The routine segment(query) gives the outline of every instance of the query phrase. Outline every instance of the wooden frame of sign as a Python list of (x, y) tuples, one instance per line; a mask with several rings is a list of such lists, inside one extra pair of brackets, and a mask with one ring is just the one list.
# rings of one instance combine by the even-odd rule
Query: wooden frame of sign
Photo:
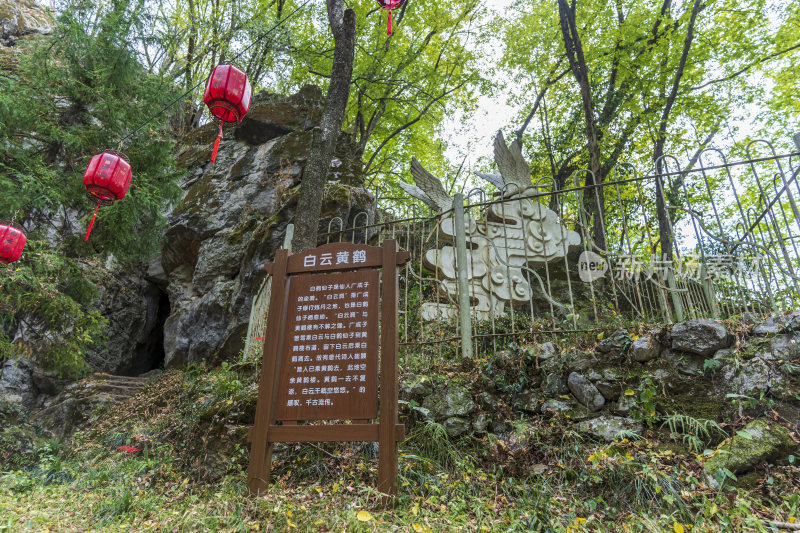
[[(404, 426), (398, 422), (397, 352), (398, 348), (398, 267), (409, 260), (410, 253), (398, 250), (397, 240), (385, 240), (382, 247), (333, 242), (295, 255), (279, 249), (274, 262), (264, 266), (273, 277), (254, 426), (250, 433), (250, 461), (248, 469), (248, 488), (257, 494), (267, 488), (271, 471), (273, 442), (322, 442), (375, 441), (379, 443), (378, 490), (389, 495), (397, 494), (397, 443), (404, 438)], [(378, 409), (378, 357), (379, 267), (382, 271), (380, 306), (380, 413)], [(338, 420), (337, 424), (297, 424), (302, 421)]]

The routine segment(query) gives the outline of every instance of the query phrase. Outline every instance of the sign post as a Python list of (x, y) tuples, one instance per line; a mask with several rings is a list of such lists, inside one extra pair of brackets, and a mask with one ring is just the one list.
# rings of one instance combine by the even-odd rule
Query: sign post
[[(382, 247), (333, 242), (295, 255), (279, 249), (274, 262), (265, 266), (273, 279), (254, 425), (250, 433), (251, 450), (248, 472), (248, 488), (255, 493), (265, 490), (269, 482), (272, 460), (272, 447), (274, 442), (322, 442), (377, 441), (379, 445), (378, 490), (392, 496), (397, 493), (397, 443), (404, 438), (404, 427), (398, 421), (397, 353), (398, 347), (398, 267), (409, 260), (409, 252), (399, 251), (396, 240), (385, 240)], [(378, 346), (380, 342), (380, 381), (378, 374)], [(377, 401), (380, 383), (380, 407)]]

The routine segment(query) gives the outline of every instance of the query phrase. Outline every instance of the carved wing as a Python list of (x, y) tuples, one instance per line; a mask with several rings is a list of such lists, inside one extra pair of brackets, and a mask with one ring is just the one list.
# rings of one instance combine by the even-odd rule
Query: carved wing
[(494, 152), (495, 160), (505, 183), (507, 186), (507, 192), (513, 194), (523, 191), (532, 185), (529, 166), (522, 156), (520, 146), (516, 141), (512, 143), (510, 149), (506, 143), (502, 131), (498, 131), (494, 144)]
[(416, 159), (412, 157), (411, 166), (411, 173), (417, 186), (437, 205), (433, 208), (441, 211), (445, 211), (452, 208), (452, 198), (445, 190), (440, 180), (435, 177), (426, 170)]
[(496, 172), (491, 173), (493, 174), (488, 174), (477, 172), (474, 173), (481, 178), (495, 186), (497, 189), (502, 191), (505, 187), (505, 183), (501, 174)]
[(411, 184), (401, 181), (397, 182), (401, 188), (409, 195), (418, 199), (422, 201), (434, 210), (437, 211), (439, 210), (439, 206), (432, 200), (428, 196), (424, 191), (415, 185)]

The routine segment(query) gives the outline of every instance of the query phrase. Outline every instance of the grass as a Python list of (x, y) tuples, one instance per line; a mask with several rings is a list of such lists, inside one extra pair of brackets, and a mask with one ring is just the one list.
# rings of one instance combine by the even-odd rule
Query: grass
[[(377, 464), (371, 446), (353, 444), (335, 445), (294, 445), (282, 450), (275, 464), (274, 482), (267, 493), (256, 498), (246, 493), (244, 471), (237, 470), (209, 483), (193, 479), (191, 472), (176, 466), (184, 463), (179, 447), (158, 443), (138, 453), (124, 453), (108, 446), (72, 453), (68, 450), (57, 450), (59, 477), (40, 469), (5, 474), (0, 482), (0, 531), (413, 531), (607, 531), (612, 523), (618, 531), (665, 531), (676, 524), (693, 526), (693, 531), (766, 531), (767, 519), (786, 521), (798, 514), (800, 503), (797, 490), (786, 490), (800, 479), (800, 470), (790, 467), (771, 471), (772, 486), (763, 479), (754, 490), (714, 491), (702, 481), (701, 467), (694, 455), (675, 453), (656, 440), (624, 441), (611, 446), (584, 441), (555, 420), (544, 426), (519, 427), (512, 439), (464, 439), (454, 444), (435, 430), (425, 426), (399, 449), (401, 494), (392, 508), (382, 507), (375, 485)], [(529, 466), (544, 465), (537, 475)], [(53, 462), (47, 451), (42, 462)]]
[[(770, 531), (769, 520), (788, 522), (800, 518), (800, 467), (762, 465), (744, 488), (711, 489), (702, 471), (703, 455), (695, 452), (719, 429), (709, 421), (675, 417), (645, 429), (639, 438), (604, 445), (580, 435), (566, 416), (517, 418), (509, 435), (450, 439), (440, 424), (428, 421), (406, 404), (403, 408), (408, 438), (399, 446), (400, 494), (391, 507), (383, 506), (375, 488), (377, 475), (377, 451), (373, 443), (329, 444), (293, 444), (276, 446), (272, 485), (266, 493), (255, 498), (244, 489), (248, 450), (245, 435), (254, 415), (256, 367), (250, 362), (168, 372), (128, 401), (114, 406), (93, 425), (66, 442), (48, 441), (39, 451), (38, 465), (0, 473), (0, 531), (319, 531), (323, 532), (402, 531), (540, 531), (544, 532), (621, 531)], [(426, 372), (475, 382), (474, 373), (488, 373), (486, 364), (428, 366)]]

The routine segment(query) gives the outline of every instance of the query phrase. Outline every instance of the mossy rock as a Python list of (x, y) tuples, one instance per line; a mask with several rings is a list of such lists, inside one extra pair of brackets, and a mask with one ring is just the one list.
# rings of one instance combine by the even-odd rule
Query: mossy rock
[(194, 129), (185, 135), (181, 140), (179, 144), (182, 146), (203, 145), (209, 145), (213, 144), (218, 134), (218, 125), (213, 122), (209, 122), (209, 123)]
[(724, 468), (735, 474), (749, 471), (762, 462), (777, 460), (789, 454), (797, 445), (791, 437), (790, 430), (775, 422), (771, 422), (764, 419), (758, 419), (746, 425), (744, 429), (718, 447), (714, 455), (707, 460), (704, 466), (705, 472), (710, 476), (715, 477), (719, 469)]
[(472, 399), (470, 391), (464, 386), (457, 383), (450, 383), (445, 386), (437, 387), (432, 394), (426, 397), (423, 403), (423, 407), (429, 411), (432, 418), (436, 420), (441, 420), (453, 417), (464, 417), (474, 412), (478, 408)]
[(214, 209), (220, 205), (216, 195), (216, 190), (214, 187), (215, 182), (210, 174), (205, 174), (202, 178), (195, 183), (176, 207), (174, 211), (175, 215), (184, 213), (191, 214), (199, 214), (202, 209)]
[(212, 150), (211, 146), (203, 144), (194, 145), (186, 147), (178, 152), (175, 159), (176, 166), (183, 168), (190, 168), (198, 166), (206, 161), (210, 160), (211, 150)]

